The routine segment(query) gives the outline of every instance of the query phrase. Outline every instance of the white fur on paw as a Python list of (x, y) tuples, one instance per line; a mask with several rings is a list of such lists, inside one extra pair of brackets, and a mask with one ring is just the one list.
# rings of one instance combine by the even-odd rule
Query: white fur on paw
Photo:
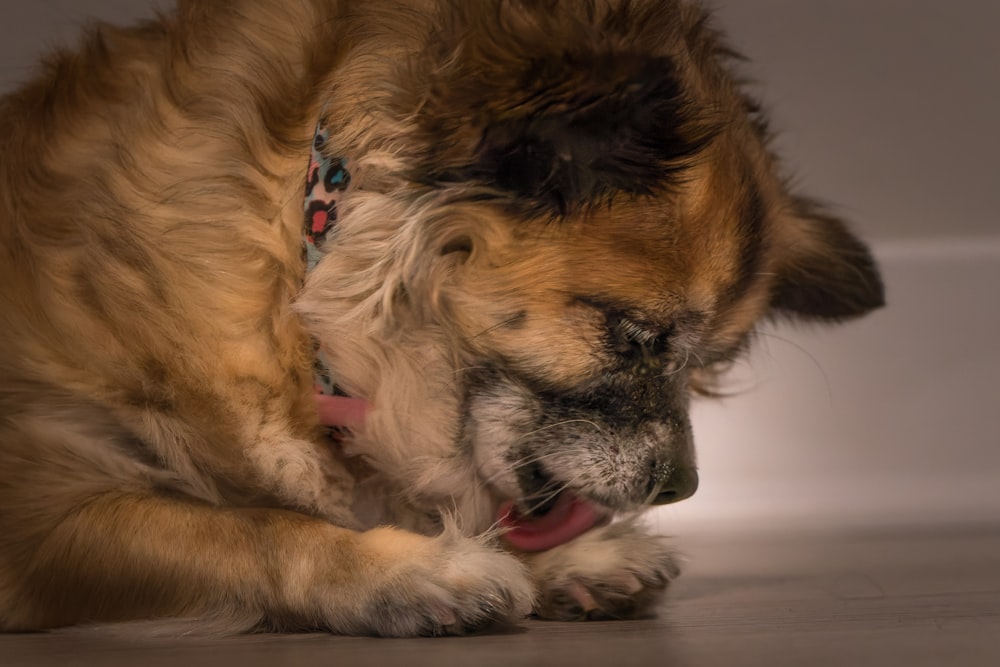
[(678, 576), (679, 570), (676, 559), (665, 538), (650, 535), (633, 522), (622, 522), (593, 530), (564, 545), (531, 557), (531, 567), (540, 589), (535, 611), (539, 617), (555, 620), (566, 620), (639, 618), (651, 615), (661, 600), (670, 581)]
[(357, 631), (385, 636), (417, 636), (466, 634), (494, 626), (514, 623), (528, 615), (532, 609), (534, 590), (526, 568), (519, 560), (482, 540), (460, 537), (455, 530), (447, 530), (443, 536), (428, 541), (430, 548), (414, 550), (405, 561), (395, 566), (368, 601), (360, 619), (363, 624)]

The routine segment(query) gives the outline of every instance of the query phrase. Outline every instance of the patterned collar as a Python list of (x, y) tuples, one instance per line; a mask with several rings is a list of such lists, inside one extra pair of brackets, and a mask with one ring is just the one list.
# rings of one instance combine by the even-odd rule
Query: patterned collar
[[(329, 158), (322, 153), (329, 134), (320, 124), (315, 131), (305, 189), (303, 238), (307, 272), (315, 268), (323, 255), (322, 245), (335, 229), (337, 220), (337, 205), (350, 183), (350, 175), (346, 167), (347, 159), (339, 157)], [(317, 390), (326, 395), (344, 395), (332, 381), (328, 364), (318, 341), (314, 341), (314, 382)]]

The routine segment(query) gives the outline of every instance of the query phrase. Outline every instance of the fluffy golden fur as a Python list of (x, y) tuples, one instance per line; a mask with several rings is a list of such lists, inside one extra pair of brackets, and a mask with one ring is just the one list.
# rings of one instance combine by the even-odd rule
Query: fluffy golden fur
[[(688, 1), (422, 0), (181, 0), (176, 12), (131, 29), (95, 26), (78, 50), (53, 55), (42, 74), (0, 104), (0, 629), (25, 630), (84, 623), (170, 617), (214, 619), (213, 629), (308, 628), (391, 635), (464, 632), (534, 612), (549, 619), (647, 614), (676, 569), (665, 543), (633, 522), (608, 520), (693, 494), (697, 479), (687, 411), (689, 396), (746, 346), (759, 319), (780, 315), (837, 321), (881, 305), (881, 283), (866, 248), (838, 221), (786, 189), (759, 113), (731, 72), (733, 58), (702, 9)], [(320, 119), (332, 133), (327, 151), (348, 158), (353, 178), (323, 262), (305, 281), (301, 245), (302, 191), (313, 131)], [(570, 493), (602, 517), (588, 533), (539, 553), (519, 553), (488, 537), (503, 503), (537, 517)], [(310, 335), (326, 347), (338, 385), (373, 405), (364, 427), (335, 449), (322, 438), (312, 395)]]

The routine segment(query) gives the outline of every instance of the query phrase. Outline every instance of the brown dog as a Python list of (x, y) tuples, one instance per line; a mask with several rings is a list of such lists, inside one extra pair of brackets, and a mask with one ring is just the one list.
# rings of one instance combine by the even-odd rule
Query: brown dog
[[(53, 56), (44, 73), (0, 104), (0, 629), (23, 630), (91, 622), (170, 617), (215, 618), (215, 630), (320, 628), (338, 632), (396, 635), (462, 632), (534, 612), (549, 619), (646, 614), (676, 570), (666, 545), (626, 518), (646, 506), (687, 498), (697, 485), (687, 408), (691, 391), (709, 389), (713, 373), (745, 348), (759, 320), (773, 315), (839, 321), (881, 305), (881, 284), (869, 253), (840, 222), (786, 189), (769, 149), (765, 123), (730, 71), (732, 57), (701, 8), (686, 1), (424, 0), (182, 0), (176, 13), (128, 30), (98, 26), (77, 51)], [(303, 284), (302, 192), (317, 124), (329, 132), (320, 156), (347, 165), (322, 259)], [(320, 342), (338, 387), (371, 404), (364, 427), (331, 448), (320, 431), (313, 394), (313, 337)]]

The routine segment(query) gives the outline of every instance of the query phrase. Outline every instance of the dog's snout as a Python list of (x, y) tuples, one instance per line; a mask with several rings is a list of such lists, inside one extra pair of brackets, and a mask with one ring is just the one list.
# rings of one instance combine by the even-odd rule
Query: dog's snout
[(699, 480), (697, 472), (693, 467), (672, 468), (659, 482), (655, 489), (655, 494), (652, 499), (652, 505), (662, 505), (675, 503), (690, 497), (696, 492)]

